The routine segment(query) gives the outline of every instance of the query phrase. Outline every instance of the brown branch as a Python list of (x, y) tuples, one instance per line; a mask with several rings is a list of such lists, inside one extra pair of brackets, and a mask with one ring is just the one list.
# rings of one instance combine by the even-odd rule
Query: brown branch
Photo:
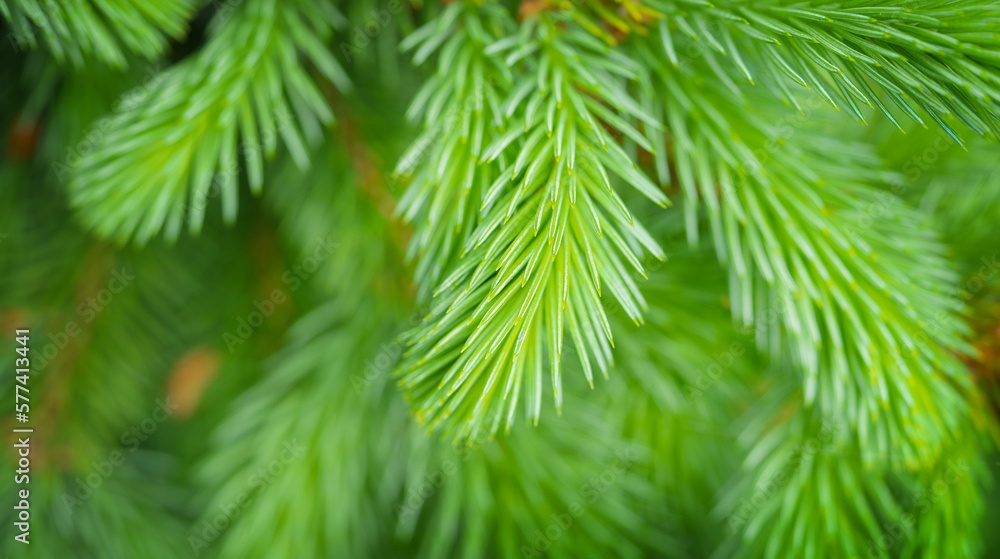
[(335, 129), (349, 155), (356, 179), (362, 190), (389, 225), (392, 239), (400, 254), (405, 253), (412, 231), (395, 216), (395, 209), (397, 201), (388, 188), (381, 160), (368, 146), (348, 106), (340, 96), (333, 84), (326, 80), (319, 80), (320, 86), (337, 119)]

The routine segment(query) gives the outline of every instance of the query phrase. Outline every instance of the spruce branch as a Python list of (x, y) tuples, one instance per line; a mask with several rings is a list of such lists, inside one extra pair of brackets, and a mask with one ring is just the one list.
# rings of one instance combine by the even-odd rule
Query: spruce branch
[[(398, 205), (397, 213), (415, 228), (407, 256), (416, 261), (415, 276), (421, 300), (426, 300), (461, 253), (464, 240), (479, 221), (479, 210), (476, 200), (498, 176), (495, 166), (481, 165), (479, 159), (484, 148), (491, 144), (505, 126), (500, 103), (509, 94), (511, 71), (497, 57), (488, 55), (485, 50), (514, 30), (514, 23), (500, 6), (489, 4), (479, 7), (456, 2), (447, 7), (439, 16), (413, 32), (400, 44), (401, 48), (414, 51), (414, 63), (419, 64), (439, 50), (436, 70), (416, 94), (406, 116), (411, 120), (421, 120), (424, 129), (402, 156), (392, 175), (408, 186)], [(461, 71), (453, 71), (456, 63)]]
[(727, 539), (716, 553), (739, 558), (820, 557), (978, 557), (979, 536), (966, 528), (979, 523), (983, 513), (982, 493), (978, 488), (987, 475), (977, 448), (978, 435), (972, 425), (965, 421), (940, 458), (915, 471), (898, 470), (886, 464), (870, 465), (861, 457), (864, 451), (840, 419), (818, 414), (816, 409), (801, 406), (795, 383), (779, 382), (766, 397), (747, 412), (739, 439), (748, 452), (741, 471), (724, 487), (714, 513), (726, 523)]
[[(754, 323), (759, 343), (777, 355), (785, 349), (795, 354), (805, 376), (803, 400), (827, 414), (843, 413), (864, 442), (865, 459), (888, 459), (888, 440), (908, 466), (935, 459), (967, 408), (961, 394), (970, 388), (969, 379), (953, 352), (971, 352), (971, 347), (961, 337), (968, 329), (958, 316), (964, 307), (953, 295), (959, 279), (943, 257), (943, 247), (920, 216), (878, 185), (900, 180), (882, 170), (867, 145), (844, 142), (815, 134), (804, 125), (789, 129), (779, 120), (746, 113), (725, 86), (701, 87), (690, 73), (661, 63), (662, 53), (648, 50), (644, 59), (650, 65), (652, 81), (643, 85), (642, 102), (666, 120), (671, 136), (669, 155), (656, 154), (657, 168), (666, 173), (672, 163), (686, 200), (705, 206), (718, 255), (732, 270), (731, 294), (734, 314), (747, 325)], [(689, 214), (689, 236), (696, 238), (698, 230), (694, 214)], [(787, 345), (778, 342), (781, 329), (788, 332)]]
[[(196, 6), (182, 0), (146, 7), (123, 0), (64, 0), (35, 20), (29, 7), (49, 0), (0, 0), (45, 51), (17, 58), (0, 73), (26, 101), (0, 104), (10, 131), (0, 181), (0, 325), (32, 331), (32, 406), (31, 512), (34, 555), (49, 557), (458, 557), (969, 558), (981, 554), (990, 434), (997, 440), (995, 364), (1000, 353), (995, 246), (1000, 230), (996, 145), (1000, 92), (996, 6), (984, 0), (766, 1), (565, 0), (401, 2), (310, 0), (245, 0), (198, 6), (215, 15), (203, 47), (154, 77), (141, 97), (118, 96), (139, 74), (114, 67), (139, 56), (159, 57)], [(164, 390), (185, 404), (71, 511), (65, 504), (127, 439), (116, 439)], [(137, 278), (41, 368), (45, 347), (125, 263)], [(73, 171), (68, 193), (41, 174), (98, 131), (99, 143)], [(407, 188), (398, 203), (387, 190), (380, 163), (403, 152), (392, 180)], [(145, 246), (114, 247), (74, 227), (67, 193), (80, 221), (99, 234)], [(901, 115), (933, 126), (897, 142)], [(0, 392), (12, 397), (14, 360), (0, 362)], [(225, 344), (224, 368), (209, 386), (212, 346)], [(86, 126), (117, 97), (124, 116)], [(242, 166), (258, 202), (237, 199)], [(403, 53), (428, 71), (397, 72)], [(161, 243), (185, 225), (201, 237)], [(417, 138), (397, 122), (407, 102)], [(963, 127), (982, 135), (955, 149)], [(68, 19), (65, 6), (95, 13)], [(353, 92), (337, 57), (349, 62)], [(9, 536), (0, 551), (22, 552)], [(205, 210), (220, 194), (223, 213)], [(10, 478), (2, 498), (16, 503)], [(874, 125), (859, 128), (844, 113)]]
[(148, 59), (155, 59), (165, 51), (168, 39), (179, 39), (187, 32), (187, 24), (198, 4), (193, 0), (166, 0), (154, 2), (139, 0), (96, 0), (74, 1), (40, 0), (0, 0), (0, 12), (11, 24), (13, 31), (7, 38), (16, 52), (24, 47), (35, 48), (42, 42), (57, 60), (71, 62), (74, 66), (83, 67), (87, 56), (93, 56), (114, 67), (128, 66), (128, 56), (124, 49)]
[(919, 108), (961, 144), (955, 120), (976, 134), (995, 138), (1000, 130), (1000, 38), (996, 32), (1000, 9), (993, 1), (967, 0), (961, 2), (939, 1), (916, 3), (908, 1), (837, 5), (821, 2), (756, 4), (740, 1), (710, 5), (696, 1), (650, 3), (660, 12), (656, 26), (672, 64), (679, 64), (677, 53), (693, 40), (708, 59), (727, 54), (750, 82), (757, 76), (773, 87), (780, 96), (801, 110), (796, 88), (812, 89), (828, 102), (866, 123), (865, 108), (875, 108), (903, 130), (883, 99), (923, 126)]
[(195, 234), (201, 229), (210, 188), (220, 190), (224, 217), (229, 223), (236, 218), (240, 155), (244, 159), (251, 192), (259, 194), (263, 185), (263, 159), (275, 155), (280, 137), (300, 168), (308, 166), (307, 141), (318, 141), (322, 125), (332, 121), (333, 115), (313, 81), (297, 59), (302, 52), (325, 77), (341, 88), (349, 88), (348, 78), (322, 42), (342, 20), (331, 5), (298, 1), (248, 0), (232, 13), (213, 21), (211, 40), (199, 54), (163, 72), (156, 87), (115, 119), (93, 153), (81, 162), (69, 185), (72, 201), (86, 224), (104, 236), (144, 243), (164, 228), (167, 239), (176, 239), (185, 220)]
[(601, 302), (602, 287), (611, 293), (634, 322), (640, 322), (644, 302), (624, 262), (642, 274), (643, 267), (636, 253), (645, 250), (662, 259), (663, 253), (642, 226), (635, 221), (610, 182), (619, 177), (655, 203), (666, 206), (666, 195), (637, 168), (614, 134), (622, 134), (651, 149), (633, 121), (655, 129), (661, 126), (626, 93), (624, 83), (637, 75), (638, 67), (576, 27), (562, 29), (566, 18), (543, 12), (537, 20), (525, 22), (519, 35), (500, 40), (490, 50), (508, 66), (524, 65), (501, 109), (511, 124), (480, 155), (481, 164), (495, 166), (497, 178), (478, 194), (480, 220), (463, 241), (463, 257), (439, 285), (426, 324), (407, 335), (411, 345), (400, 376), (421, 419), (436, 427), (447, 421), (459, 437), (497, 431), (502, 421), (510, 429), (524, 386), (527, 416), (538, 423), (545, 363), (549, 367), (557, 411), (561, 410), (562, 397), (560, 363), (564, 327), (568, 329), (591, 385), (595, 368), (606, 376), (611, 361), (612, 333)]

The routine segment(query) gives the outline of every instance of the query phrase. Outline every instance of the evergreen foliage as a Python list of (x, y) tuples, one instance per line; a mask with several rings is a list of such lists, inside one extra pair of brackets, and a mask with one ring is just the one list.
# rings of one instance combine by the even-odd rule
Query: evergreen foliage
[[(646, 557), (968, 558), (995, 556), (1000, 502), (992, 481), (1000, 438), (1000, 147), (1000, 4), (985, 0), (830, 2), (659, 0), (490, 1), (184, 0), (0, 0), (5, 41), (0, 112), (7, 138), (0, 160), (0, 326), (32, 329), (32, 544), (25, 548), (5, 521), (3, 551), (13, 557)], [(0, 392), (14, 400), (13, 336), (0, 363)], [(8, 480), (0, 493), (11, 504), (19, 487)], [(170, 417), (150, 415), (162, 400)]]

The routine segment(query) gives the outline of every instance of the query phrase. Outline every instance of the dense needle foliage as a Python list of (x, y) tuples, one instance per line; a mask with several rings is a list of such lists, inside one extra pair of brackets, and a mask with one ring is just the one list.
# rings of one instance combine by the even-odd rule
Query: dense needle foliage
[(1000, 436), (1000, 6), (992, 0), (878, 0), (874, 2), (703, 0), (342, 1), (334, 0), (3, 0), (0, 107), (6, 144), (0, 159), (0, 331), (0, 391), (15, 400), (14, 329), (31, 329), (31, 545), (19, 544), (10, 511), (19, 485), (2, 483), (3, 551), (12, 557), (448, 557), (975, 558), (1000, 554), (997, 442)]

